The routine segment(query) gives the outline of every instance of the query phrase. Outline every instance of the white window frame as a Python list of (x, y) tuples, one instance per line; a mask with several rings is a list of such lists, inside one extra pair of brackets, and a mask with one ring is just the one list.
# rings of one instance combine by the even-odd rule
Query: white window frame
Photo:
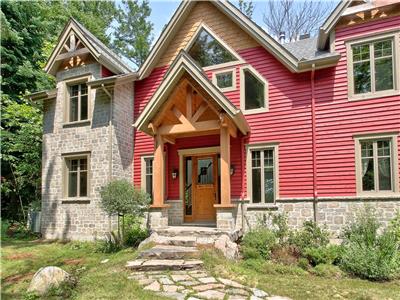
[[(64, 124), (77, 124), (88, 123), (90, 124), (92, 116), (92, 110), (91, 112), (92, 103), (91, 105), (92, 95), (92, 91), (90, 85), (87, 85), (88, 108), (88, 115), (87, 119), (75, 121), (70, 121), (70, 87), (75, 85), (88, 83), (90, 81), (91, 77), (92, 76), (82, 76), (80, 77), (66, 80), (64, 83), (65, 94), (64, 105)], [(78, 109), (78, 114), (80, 119), (80, 106)]]
[[(91, 191), (91, 161), (90, 163), (91, 153), (89, 152), (81, 152), (83, 153), (65, 154), (62, 155), (63, 165), (63, 180), (62, 178), (63, 185), (62, 190), (63, 196), (62, 198), (70, 200), (86, 200), (90, 199)], [(83, 197), (78, 196), (76, 197), (68, 197), (69, 183), (69, 174), (68, 161), (75, 159), (87, 159), (87, 195)], [(79, 190), (80, 184), (79, 177), (77, 183), (77, 192), (79, 195)]]
[[(348, 99), (354, 101), (382, 97), (391, 96), (400, 94), (400, 77), (396, 70), (400, 70), (400, 31), (396, 30), (382, 33), (377, 33), (345, 41), (346, 46), (347, 64), (348, 90)], [(352, 46), (364, 44), (370, 44), (387, 39), (392, 39), (393, 53), (393, 68), (394, 84), (393, 89), (375, 92), (375, 68), (373, 48), (370, 51), (371, 92), (359, 94), (354, 93), (353, 55), (352, 50)]]
[[(245, 115), (250, 114), (254, 114), (267, 112), (269, 111), (268, 90), (268, 81), (256, 70), (251, 66), (249, 65), (245, 65), (247, 66), (242, 66), (240, 69), (240, 105), (241, 109)], [(249, 71), (264, 84), (264, 107), (255, 109), (250, 109), (246, 110), (245, 107), (245, 76), (244, 71)]]
[[(364, 196), (383, 196), (387, 195), (391, 196), (399, 194), (399, 180), (398, 157), (398, 132), (396, 133), (383, 133), (361, 134), (354, 136), (355, 144), (355, 158), (356, 162), (355, 166), (356, 176), (356, 187), (357, 195)], [(368, 141), (377, 141), (381, 140), (391, 140), (391, 153), (392, 191), (363, 191), (362, 186), (362, 163), (361, 146), (361, 142)], [(378, 180), (378, 174), (376, 170), (374, 170), (375, 182), (375, 189), (379, 189)], [(374, 149), (374, 168), (376, 168), (377, 161), (377, 154)]]
[[(214, 72), (212, 76), (212, 81), (215, 86), (220, 90), (223, 92), (228, 92), (236, 90), (236, 68), (228, 68), (230, 69), (225, 69), (217, 71)], [(217, 83), (217, 75), (223, 74), (227, 74), (230, 73), (232, 74), (232, 86), (223, 88), (219, 87)]]
[[(146, 160), (149, 159), (153, 159), (153, 163), (154, 161), (154, 155), (145, 155), (141, 156), (141, 189), (144, 191), (146, 191), (146, 183), (147, 185), (146, 178)], [(153, 168), (153, 172), (154, 174), (154, 170)], [(152, 196), (151, 194), (150, 196)], [(153, 177), (153, 174), (152, 175)]]
[(204, 71), (223, 68), (230, 67), (235, 65), (242, 64), (245, 62), (237, 52), (226, 43), (214, 32), (204, 23), (201, 23), (198, 27), (196, 31), (191, 38), (189, 42), (185, 47), (184, 50), (188, 52), (196, 40), (202, 29), (206, 31), (214, 38), (227, 50), (238, 60), (235, 61), (204, 67), (203, 68)]
[[(279, 143), (260, 143), (258, 144), (246, 144), (246, 161), (247, 193), (247, 197), (250, 202), (249, 206), (274, 206), (277, 199), (279, 199)], [(265, 189), (262, 189), (262, 197), (260, 203), (253, 203), (252, 196), (252, 154), (251, 156), (252, 151), (263, 151), (266, 150), (273, 150), (274, 156), (274, 203), (266, 203), (265, 200), (265, 192), (264, 194)], [(264, 175), (262, 175), (261, 180), (263, 183), (262, 179)], [(264, 174), (263, 169), (261, 174)]]

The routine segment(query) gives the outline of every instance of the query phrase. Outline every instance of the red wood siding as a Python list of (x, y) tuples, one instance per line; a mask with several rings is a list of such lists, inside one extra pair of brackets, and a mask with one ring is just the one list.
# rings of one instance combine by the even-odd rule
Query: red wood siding
[(104, 77), (102, 78), (111, 76), (115, 75), (114, 73), (110, 71), (110, 70), (102, 65), (101, 68), (101, 76)]
[(348, 101), (347, 70), (347, 62), (345, 41), (354, 38), (380, 31), (400, 28), (400, 16), (337, 29), (335, 47), (342, 57), (336, 67), (323, 70), (316, 72), (316, 118), (317, 164), (317, 183), (319, 196), (350, 196), (356, 194), (355, 153), (355, 147), (353, 135), (360, 133), (391, 132), (400, 130), (400, 96), (396, 96), (357, 101)]

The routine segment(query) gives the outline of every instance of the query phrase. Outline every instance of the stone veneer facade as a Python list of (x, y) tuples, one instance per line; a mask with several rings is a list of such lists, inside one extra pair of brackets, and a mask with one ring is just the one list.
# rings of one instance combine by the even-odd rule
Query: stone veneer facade
[[(130, 181), (132, 177), (133, 137), (133, 84), (115, 85), (114, 90), (112, 117), (112, 134), (110, 134), (110, 99), (101, 89), (91, 90), (89, 110), (90, 122), (70, 124), (64, 122), (64, 108), (66, 88), (65, 80), (91, 75), (93, 80), (101, 77), (101, 65), (97, 63), (58, 72), (57, 77), (57, 95), (56, 99), (44, 101), (44, 124), (42, 166), (42, 225), (41, 230), (44, 238), (55, 239), (68, 239), (91, 240), (98, 238), (103, 238), (105, 233), (110, 231), (110, 228), (115, 228), (115, 219), (108, 217), (100, 207), (99, 189), (110, 180), (110, 150), (109, 141), (112, 137), (112, 169), (111, 178), (125, 178)], [(89, 197), (82, 199), (72, 200), (63, 197), (63, 173), (64, 155), (71, 155), (81, 153), (90, 153), (89, 170)]]

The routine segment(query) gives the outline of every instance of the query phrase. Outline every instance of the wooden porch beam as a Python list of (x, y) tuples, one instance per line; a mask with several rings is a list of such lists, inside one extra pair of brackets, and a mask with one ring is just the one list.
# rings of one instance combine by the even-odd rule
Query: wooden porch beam
[(62, 61), (76, 56), (80, 56), (91, 53), (90, 52), (89, 49), (85, 48), (82, 48), (75, 51), (59, 54), (55, 59), (55, 61)]
[(205, 102), (203, 103), (202, 103), (200, 107), (197, 110), (191, 119), (192, 122), (196, 122), (200, 117), (206, 110), (208, 107), (208, 106)]
[(227, 127), (222, 126), (220, 132), (220, 161), (221, 183), (221, 204), (217, 207), (232, 207), (231, 200), (231, 195), (230, 172), (230, 136)]
[(164, 143), (165, 142), (167, 142), (171, 144), (175, 144), (175, 138), (168, 136), (163, 136)]
[(192, 115), (192, 106), (193, 101), (192, 96), (193, 96), (193, 92), (192, 88), (190, 84), (188, 84), (186, 90), (186, 114), (188, 119), (191, 119)]
[(198, 132), (214, 130), (221, 128), (220, 123), (218, 120), (211, 120), (209, 121), (203, 121), (194, 123), (186, 124), (167, 125), (161, 126), (158, 129), (158, 133), (162, 135), (179, 134), (194, 132)]
[(172, 110), (172, 111), (174, 114), (178, 119), (181, 123), (189, 126), (191, 123), (184, 115), (175, 105)]
[(164, 207), (164, 181), (163, 177), (164, 177), (163, 171), (164, 167), (164, 145), (163, 138), (158, 133), (155, 138), (155, 149), (153, 165), (153, 202), (152, 207)]

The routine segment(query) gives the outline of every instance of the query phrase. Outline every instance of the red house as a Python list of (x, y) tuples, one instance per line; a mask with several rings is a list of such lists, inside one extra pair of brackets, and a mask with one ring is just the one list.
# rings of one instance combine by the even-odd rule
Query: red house
[(114, 94), (116, 105), (120, 96), (130, 103), (116, 108), (134, 128), (121, 124), (115, 127), (116, 135), (134, 130), (131, 140), (121, 139), (114, 151), (133, 148), (126, 156), (128, 164), (121, 168), (121, 160), (112, 160), (113, 168), (127, 169), (135, 185), (140, 186), (154, 197), (149, 216), (150, 226), (155, 229), (173, 225), (191, 224), (214, 226), (222, 230), (247, 230), (269, 213), (286, 212), (291, 226), (299, 226), (306, 220), (314, 220), (336, 234), (366, 202), (376, 208), (381, 222), (386, 224), (400, 207), (398, 143), (400, 128), (400, 2), (383, 1), (345, 1), (340, 3), (320, 28), (318, 36), (284, 44), (275, 40), (228, 2), (182, 2), (153, 48), (148, 58), (137, 72), (122, 70), (104, 71), (111, 67), (96, 59), (103, 67), (103, 78), (87, 81), (88, 86), (99, 93), (106, 89)]

